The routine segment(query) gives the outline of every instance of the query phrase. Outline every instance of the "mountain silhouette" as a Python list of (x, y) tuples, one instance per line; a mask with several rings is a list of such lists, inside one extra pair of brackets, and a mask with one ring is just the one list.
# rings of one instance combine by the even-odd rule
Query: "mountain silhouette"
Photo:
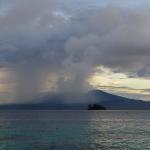
[(109, 110), (113, 109), (116, 110), (129, 109), (133, 110), (140, 109), (150, 109), (150, 102), (139, 100), (131, 99), (119, 96), (112, 94), (99, 90), (93, 90), (86, 93), (52, 93), (45, 95), (40, 98), (39, 98), (37, 103), (15, 104), (0, 105), (0, 109), (43, 109), (62, 110), (87, 110), (89, 105), (93, 105), (94, 104), (103, 106), (107, 109)]
[(103, 105), (108, 109), (150, 109), (150, 102), (139, 100), (131, 99), (119, 96), (112, 94), (99, 90), (92, 90), (94, 91), (90, 91), (88, 94), (89, 99), (93, 99), (94, 101), (98, 102)]

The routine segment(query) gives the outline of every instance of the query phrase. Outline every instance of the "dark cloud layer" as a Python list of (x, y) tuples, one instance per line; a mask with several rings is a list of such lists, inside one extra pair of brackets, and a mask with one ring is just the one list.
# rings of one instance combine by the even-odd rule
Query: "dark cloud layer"
[(17, 99), (31, 99), (39, 93), (41, 84), (48, 74), (52, 73), (58, 79), (57, 84), (57, 90), (74, 91), (80, 91), (88, 89), (89, 86), (87, 82), (88, 77), (94, 72), (95, 67), (100, 66), (105, 66), (115, 71), (122, 72), (129, 74), (136, 74), (143, 77), (145, 75), (143, 70), (146, 70), (146, 76), (150, 76), (147, 67), (149, 67), (150, 47), (150, 13), (149, 9), (124, 9), (116, 4), (116, 5), (109, 4), (106, 6), (93, 7), (93, 5), (86, 7), (83, 2), (78, 10), (74, 3), (70, 1), (52, 0), (8, 0), (6, 1), (1, 1), (2, 5), (0, 9), (0, 66), (6, 68), (14, 70), (17, 84)]

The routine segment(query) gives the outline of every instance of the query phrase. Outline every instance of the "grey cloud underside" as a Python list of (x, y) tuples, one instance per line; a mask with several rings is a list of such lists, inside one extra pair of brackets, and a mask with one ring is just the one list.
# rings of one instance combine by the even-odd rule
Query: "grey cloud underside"
[[(16, 73), (19, 92), (19, 98), (25, 95), (32, 95), (36, 94), (42, 81), (46, 77), (44, 74), (51, 73), (58, 77), (58, 90), (85, 90), (90, 85), (86, 82), (88, 78), (93, 72), (95, 67), (102, 65), (115, 71), (122, 72), (129, 74), (136, 74), (143, 77), (145, 75), (144, 71), (146, 70), (146, 76), (149, 76), (148, 68), (150, 53), (150, 14), (148, 9), (136, 10), (119, 8), (117, 5), (110, 5), (103, 7), (93, 7), (93, 5), (86, 7), (85, 2), (80, 5), (81, 10), (79, 11), (73, 2), (67, 1), (63, 2), (59, 0), (16, 0), (12, 1), (8, 0), (6, 1), (2, 1), (3, 7), (0, 7), (0, 66), (6, 68), (14, 69)], [(42, 74), (42, 75), (38, 72), (45, 72)], [(65, 76), (69, 76), (68, 80)]]

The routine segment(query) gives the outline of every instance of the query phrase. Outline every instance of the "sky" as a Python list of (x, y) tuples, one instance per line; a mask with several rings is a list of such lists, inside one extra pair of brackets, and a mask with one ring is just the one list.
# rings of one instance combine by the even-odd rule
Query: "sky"
[(49, 92), (86, 92), (92, 89), (98, 89), (126, 97), (150, 101), (150, 14), (150, 0), (75, 0), (18, 0), (0, 0), (0, 103), (22, 103), (34, 100), (42, 94)]

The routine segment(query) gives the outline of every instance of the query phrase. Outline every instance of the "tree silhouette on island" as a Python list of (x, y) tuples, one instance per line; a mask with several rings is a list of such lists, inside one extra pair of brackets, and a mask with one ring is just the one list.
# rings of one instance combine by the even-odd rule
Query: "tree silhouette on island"
[(88, 110), (106, 110), (106, 107), (103, 106), (99, 104), (89, 104), (88, 106)]

